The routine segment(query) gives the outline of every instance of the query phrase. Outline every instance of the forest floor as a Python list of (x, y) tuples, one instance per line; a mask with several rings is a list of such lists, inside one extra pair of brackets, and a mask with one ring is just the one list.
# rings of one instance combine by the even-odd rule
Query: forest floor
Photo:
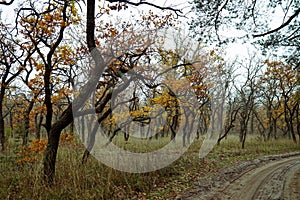
[[(156, 200), (163, 199), (218, 199), (235, 198), (240, 199), (235, 191), (240, 190), (246, 196), (249, 188), (243, 189), (243, 185), (256, 188), (255, 195), (261, 195), (265, 191), (281, 197), (288, 195), (298, 195), (294, 189), (299, 183), (299, 179), (293, 178), (293, 174), (299, 174), (299, 158), (300, 146), (289, 139), (281, 138), (277, 140), (264, 141), (260, 136), (249, 135), (246, 142), (246, 148), (242, 149), (237, 136), (230, 136), (213, 149), (204, 160), (199, 160), (199, 152), (203, 139), (195, 140), (188, 150), (176, 161), (169, 166), (159, 170), (147, 173), (136, 174), (121, 172), (106, 166), (91, 156), (86, 163), (82, 164), (82, 156), (85, 148), (75, 137), (73, 140), (61, 141), (57, 159), (55, 182), (52, 187), (48, 187), (43, 184), (43, 175), (42, 154), (34, 154), (35, 161), (28, 159), (29, 154), (23, 152), (23, 162), (18, 155), (22, 149), (14, 140), (8, 141), (7, 151), (0, 154), (0, 199), (118, 199), (152, 199)], [(149, 147), (160, 147), (169, 141), (169, 137), (158, 140), (144, 141), (135, 141), (131, 137), (127, 143), (120, 138), (118, 146), (134, 150), (149, 150)], [(262, 183), (273, 184), (275, 175), (279, 180), (273, 188), (264, 188)], [(31, 153), (35, 152), (45, 144), (35, 143), (31, 149)], [(284, 194), (274, 192), (281, 191), (282, 186), (291, 190), (285, 190)], [(283, 178), (287, 175), (292, 178)], [(256, 178), (260, 180), (255, 182)]]
[(242, 199), (247, 200), (255, 199), (292, 200), (300, 199), (300, 153), (291, 153), (287, 154), (283, 154), (274, 156), (268, 156), (243, 163), (234, 167), (231, 167), (221, 172), (215, 176), (209, 179), (204, 179), (197, 182), (194, 190), (185, 194), (177, 199), (184, 199), (188, 200), (197, 199), (204, 199), (202, 200), (215, 199), (225, 200), (227, 199), (238, 200)]

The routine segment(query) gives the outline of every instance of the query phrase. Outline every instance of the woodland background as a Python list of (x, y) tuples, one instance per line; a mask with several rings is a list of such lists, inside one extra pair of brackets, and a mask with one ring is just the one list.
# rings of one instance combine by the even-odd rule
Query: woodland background
[[(299, 77), (300, 0), (251, 1), (207, 0), (195, 0), (188, 4), (163, 4), (150, 1), (113, 0), (96, 1), (56, 0), (39, 1), (27, 0), (22, 2), (2, 0), (0, 4), (1, 9), (11, 9), (13, 19), (0, 19), (0, 140), (1, 144), (0, 163), (0, 199), (121, 199), (163, 199), (174, 198), (192, 188), (194, 181), (210, 176), (222, 168), (264, 155), (295, 151), (299, 151), (300, 132), (299, 107), (300, 98)], [(88, 153), (94, 146), (93, 134), (85, 136), (88, 122), (83, 122), (80, 130), (74, 128), (73, 110), (83, 115), (89, 111), (85, 104), (92, 101), (97, 121), (110, 141), (125, 149), (138, 152), (147, 152), (157, 149), (174, 139), (183, 114), (178, 103), (182, 97), (186, 97), (185, 105), (189, 104), (189, 88), (193, 91), (192, 96), (197, 99), (197, 109), (185, 116), (187, 126), (197, 124), (196, 138), (183, 156), (171, 165), (158, 171), (142, 174), (131, 174), (114, 170), (100, 163)], [(223, 128), (218, 135), (218, 146), (201, 162), (197, 153), (210, 124), (211, 107), (210, 72), (217, 72), (222, 75), (224, 100), (222, 106), (225, 112)], [(145, 129), (151, 120), (149, 113), (154, 112), (153, 105), (160, 105), (166, 112), (156, 114), (165, 119), (165, 123), (158, 123), (155, 127), (157, 134), (149, 138)], [(237, 42), (251, 46), (248, 55), (229, 59), (226, 50), (227, 45)], [(118, 94), (127, 89), (124, 105), (128, 111), (113, 116), (112, 96), (114, 88)], [(176, 47), (170, 49), (160, 44), (171, 35)], [(190, 145), (190, 134), (188, 130), (182, 137), (182, 145)], [(81, 75), (90, 77), (87, 81), (79, 83), (81, 89), (76, 88)], [(143, 127), (137, 131), (130, 128), (133, 121)], [(147, 139), (138, 139), (129, 136), (133, 131)], [(166, 31), (158, 35), (156, 30), (167, 30), (171, 28), (181, 34)], [(133, 119), (119, 126), (118, 120), (125, 118)], [(190, 121), (197, 112), (200, 121)], [(87, 149), (81, 142), (86, 138)], [(87, 99), (95, 92), (94, 99)]]

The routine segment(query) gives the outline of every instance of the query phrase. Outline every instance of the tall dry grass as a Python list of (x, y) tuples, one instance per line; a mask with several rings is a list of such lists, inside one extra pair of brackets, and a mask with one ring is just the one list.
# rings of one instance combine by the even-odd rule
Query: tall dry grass
[[(83, 165), (81, 159), (85, 148), (77, 140), (61, 145), (58, 154), (55, 181), (53, 187), (47, 187), (43, 185), (42, 176), (42, 164), (41, 160), (37, 162), (24, 162), (18, 163), (18, 157), (15, 156), (20, 146), (14, 146), (12, 141), (10, 145), (10, 150), (0, 156), (0, 199), (173, 199), (177, 196), (193, 187), (193, 183), (198, 180), (212, 175), (222, 168), (230, 166), (242, 161), (251, 159), (266, 155), (291, 152), (300, 150), (300, 146), (287, 139), (273, 140), (265, 142), (260, 138), (256, 136), (250, 136), (247, 141), (246, 145), (246, 149), (242, 149), (237, 137), (231, 135), (212, 151), (203, 162), (199, 160), (198, 153), (201, 146), (202, 140), (196, 140), (182, 157), (168, 167), (153, 172), (141, 174), (134, 174), (117, 171), (100, 163), (95, 158), (90, 157), (87, 163)], [(120, 146), (129, 149), (143, 152), (148, 151), (150, 146), (152, 149), (158, 148), (164, 144), (163, 140), (158, 141), (156, 140), (139, 142), (131, 139), (127, 142), (121, 140), (116, 138), (116, 143)]]

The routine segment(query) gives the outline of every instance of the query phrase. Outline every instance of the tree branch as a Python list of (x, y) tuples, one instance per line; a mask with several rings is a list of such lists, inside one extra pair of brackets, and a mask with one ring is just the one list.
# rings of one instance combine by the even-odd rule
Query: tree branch
[(182, 11), (180, 9), (176, 9), (171, 7), (160, 6), (143, 0), (141, 0), (138, 2), (132, 2), (129, 0), (106, 0), (111, 3), (115, 3), (120, 2), (118, 3), (123, 3), (135, 6), (143, 5), (147, 5), (157, 8), (161, 10), (167, 10), (175, 12), (178, 16), (179, 14), (177, 13), (181, 13), (182, 15)]
[(222, 11), (226, 6), (228, 4), (229, 0), (225, 0), (227, 1), (221, 6), (220, 10), (218, 10), (217, 14), (216, 14), (214, 26), (217, 37), (219, 42), (221, 42), (221, 41), (218, 31), (219, 28), (218, 25), (219, 18)]
[(293, 19), (297, 17), (298, 16), (300, 12), (300, 8), (299, 7), (297, 11), (296, 9), (296, 12), (284, 23), (280, 26), (274, 29), (264, 33), (260, 34), (254, 34), (253, 36), (254, 38), (261, 37), (274, 33), (289, 25)]
[(12, 0), (8, 2), (4, 1), (2, 1), (1, 0), (0, 5), (2, 4), (3, 5), (10, 5), (15, 1), (13, 0)]

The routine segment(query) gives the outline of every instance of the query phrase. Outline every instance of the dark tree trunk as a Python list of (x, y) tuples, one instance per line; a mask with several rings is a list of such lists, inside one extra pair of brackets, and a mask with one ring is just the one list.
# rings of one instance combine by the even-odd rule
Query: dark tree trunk
[[(91, 129), (87, 132), (89, 133), (88, 138), (88, 145), (83, 155), (82, 160), (82, 164), (84, 164), (86, 163), (92, 149), (94, 147), (96, 134), (98, 130), (99, 126), (99, 124), (108, 117), (112, 113), (111, 109), (109, 109), (104, 113), (103, 113), (94, 124), (94, 126), (89, 126), (88, 129)], [(102, 105), (103, 107), (107, 104), (109, 99), (111, 98), (111, 94), (109, 94), (104, 100)], [(110, 139), (111, 142), (113, 138), (116, 134), (116, 132), (115, 131), (113, 135)], [(129, 136), (129, 134), (128, 133), (128, 137), (126, 141), (128, 140)], [(125, 131), (124, 134), (126, 133)], [(125, 135), (124, 136), (125, 138)]]
[(217, 144), (219, 145), (222, 140), (227, 137), (227, 136), (231, 129), (235, 127), (234, 124), (236, 120), (237, 115), (240, 109), (241, 108), (236, 108), (238, 109), (234, 109), (228, 114), (230, 115), (228, 121), (226, 123), (225, 129), (225, 133), (218, 138)]
[(82, 163), (83, 165), (86, 164), (87, 161), (90, 155), (90, 151), (87, 150), (87, 148), (84, 152), (82, 159)]
[(287, 127), (287, 132), (294, 142), (297, 143), (297, 141), (294, 130), (293, 123), (293, 114), (287, 104), (287, 100), (285, 100), (284, 106), (285, 120)]
[(10, 128), (11, 130), (10, 129), (11, 137), (13, 137), (14, 133), (13, 135), (14, 130), (13, 119), (13, 112), (10, 112), (9, 117)]
[(4, 121), (1, 109), (0, 107), (0, 135), (1, 149), (2, 153), (5, 149), (5, 132)]
[(53, 110), (51, 98), (51, 90), (52, 92), (50, 80), (51, 74), (51, 66), (46, 66), (45, 74), (44, 75), (44, 79), (45, 95), (45, 99), (44, 103), (46, 107), (47, 111), (46, 114), (46, 118), (45, 127), (49, 138), (49, 134), (51, 129), (52, 122)]
[(254, 132), (254, 112), (252, 112), (250, 122), (250, 134), (252, 134), (253, 136)]
[(82, 164), (85, 164), (86, 163), (88, 158), (90, 154), (90, 152), (94, 146), (95, 142), (96, 133), (97, 133), (99, 125), (97, 121), (92, 128), (92, 130), (88, 132), (90, 133), (88, 139), (89, 139), (87, 148), (86, 149), (83, 155), (82, 160)]
[(94, 70), (91, 74), (91, 76), (87, 83), (81, 88), (79, 95), (75, 99), (73, 103), (73, 108), (71, 103), (68, 108), (63, 112), (60, 118), (51, 128), (49, 133), (48, 144), (45, 152), (44, 163), (44, 179), (47, 184), (51, 186), (54, 178), (56, 158), (60, 136), (61, 131), (73, 121), (73, 115), (72, 111), (78, 111), (95, 89), (99, 79), (105, 68), (105, 63), (99, 51), (94, 47), (96, 47), (94, 38), (95, 20), (95, 0), (87, 0), (87, 24), (86, 28), (87, 36), (87, 44), (89, 49), (95, 62), (96, 66)]
[(24, 117), (24, 133), (22, 135), (22, 143), (23, 147), (25, 144), (26, 146), (28, 142), (28, 138), (30, 126), (30, 120), (28, 114), (27, 116), (27, 112)]
[(277, 119), (273, 119), (273, 124), (274, 128), (273, 133), (274, 131), (273, 136), (274, 134), (274, 139), (277, 139)]
[(53, 182), (55, 171), (55, 166), (57, 153), (59, 142), (61, 131), (66, 127), (73, 121), (72, 106), (73, 105), (69, 105), (69, 106), (58, 121), (54, 124), (53, 125), (49, 134), (47, 146), (43, 163), (44, 165), (44, 179), (47, 184), (51, 184)]
[(246, 131), (243, 135), (242, 145), (242, 149), (246, 148), (245, 147), (246, 135)]
[(289, 120), (289, 124), (288, 124), (290, 132), (291, 135), (294, 142), (297, 143), (297, 139), (295, 133), (293, 124), (293, 120), (292, 115)]
[(24, 117), (24, 130), (25, 128), (24, 132), (22, 140), (23, 139), (22, 145), (27, 145), (29, 132), (30, 130), (30, 118), (29, 118), (31, 110), (33, 109), (34, 101), (35, 98), (30, 101)]
[(0, 137), (1, 149), (2, 153), (5, 149), (5, 126), (3, 112), (3, 107), (4, 91), (4, 86), (1, 86), (0, 103)]
[(240, 138), (240, 140), (242, 144), (242, 149), (246, 148), (245, 147), (245, 144), (247, 132), (247, 125), (243, 120), (241, 123)]
[(35, 117), (35, 122), (36, 136), (37, 139), (40, 139), (41, 128), (44, 117), (42, 114), (38, 115), (40, 114), (36, 114)]
[(239, 139), (241, 143), (243, 140), (243, 121), (240, 121), (240, 128)]
[(299, 112), (299, 105), (297, 102), (296, 109), (296, 125), (297, 133), (299, 137), (299, 142), (300, 140), (300, 123), (299, 119), (300, 121)]

